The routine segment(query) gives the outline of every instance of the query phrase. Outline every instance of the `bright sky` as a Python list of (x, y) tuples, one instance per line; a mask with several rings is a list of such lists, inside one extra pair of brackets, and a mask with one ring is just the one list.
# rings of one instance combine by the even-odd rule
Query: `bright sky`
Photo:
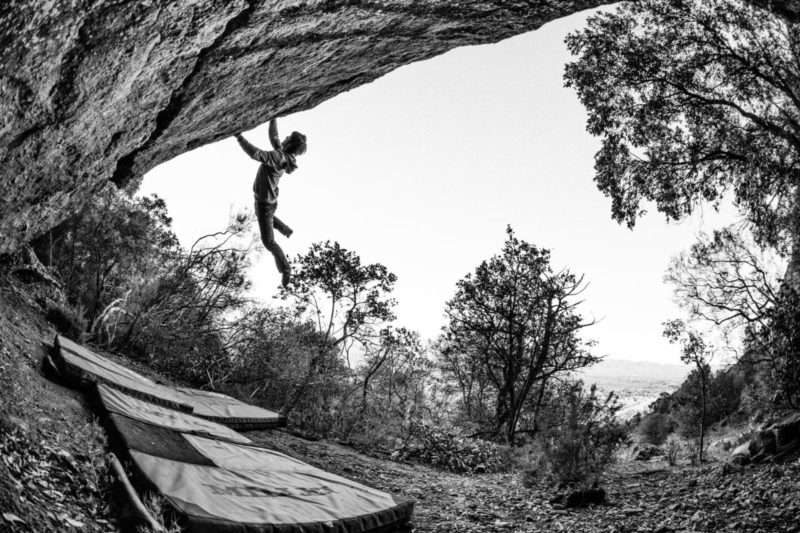
[[(299, 170), (283, 177), (277, 215), (296, 231), (290, 240), (277, 236), (288, 256), (304, 253), (312, 242), (330, 240), (359, 253), (365, 262), (381, 262), (397, 275), (398, 324), (417, 330), (425, 337), (435, 337), (444, 323), (444, 303), (454, 295), (456, 282), (503, 246), (506, 225), (511, 223), (520, 238), (552, 251), (553, 266), (584, 274), (591, 285), (584, 294), (583, 314), (603, 320), (586, 331), (586, 337), (598, 340), (597, 354), (617, 358), (679, 364), (678, 350), (661, 338), (662, 322), (680, 313), (662, 279), (670, 258), (693, 242), (696, 231), (720, 226), (733, 219), (708, 210), (683, 223), (669, 225), (654, 209), (631, 231), (610, 219), (610, 201), (596, 189), (592, 164), (600, 142), (585, 132), (586, 113), (572, 89), (563, 88), (563, 66), (570, 58), (563, 41), (567, 33), (583, 26), (584, 13), (550, 23), (540, 30), (491, 45), (458, 49), (433, 59), (403, 67), (374, 82), (329, 100), (314, 109), (278, 120), (281, 138), (296, 129), (308, 135), (308, 152), (298, 159)], [(140, 194), (157, 193), (167, 201), (177, 235), (185, 245), (206, 232), (224, 227), (232, 210), (252, 209), (252, 184), (257, 168), (232, 138), (189, 152), (156, 168), (145, 176)], [(262, 250), (252, 273), (255, 295), (269, 302), (281, 280), (270, 255)], [(244, 135), (258, 147), (269, 148), (266, 124)]]

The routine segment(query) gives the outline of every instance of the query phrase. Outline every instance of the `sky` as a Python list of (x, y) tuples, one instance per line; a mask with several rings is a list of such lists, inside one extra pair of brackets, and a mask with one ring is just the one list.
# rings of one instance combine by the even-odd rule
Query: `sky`
[[(508, 223), (520, 238), (551, 251), (553, 269), (567, 268), (589, 282), (580, 308), (584, 317), (599, 321), (583, 334), (597, 342), (595, 353), (613, 358), (679, 364), (679, 349), (661, 338), (662, 322), (682, 315), (662, 277), (672, 256), (691, 245), (700, 230), (708, 231), (734, 221), (735, 213), (729, 207), (718, 213), (707, 207), (683, 222), (670, 224), (652, 208), (632, 230), (611, 220), (610, 200), (595, 188), (593, 165), (600, 141), (585, 132), (586, 114), (573, 89), (563, 88), (563, 68), (571, 58), (563, 42), (566, 34), (583, 26), (587, 14), (583, 13), (549, 23), (537, 31), (491, 45), (460, 48), (432, 59), (402, 67), (374, 82), (338, 96), (313, 109), (278, 119), (281, 138), (295, 129), (308, 135), (308, 152), (298, 159), (299, 170), (282, 178), (277, 215), (295, 230), (290, 240), (276, 235), (287, 256), (304, 253), (312, 242), (332, 240), (358, 253), (364, 262), (381, 262), (396, 274), (397, 325), (415, 329), (428, 338), (435, 338), (444, 324), (444, 304), (454, 295), (456, 282), (502, 248)], [(232, 138), (185, 153), (147, 173), (138, 194), (156, 193), (166, 200), (177, 236), (185, 246), (209, 231), (223, 228), (232, 212), (252, 209), (252, 184), (258, 164), (246, 157)], [(280, 280), (271, 256), (260, 248), (252, 272), (254, 297), (273, 303)], [(268, 150), (267, 124), (245, 133), (249, 141)]]

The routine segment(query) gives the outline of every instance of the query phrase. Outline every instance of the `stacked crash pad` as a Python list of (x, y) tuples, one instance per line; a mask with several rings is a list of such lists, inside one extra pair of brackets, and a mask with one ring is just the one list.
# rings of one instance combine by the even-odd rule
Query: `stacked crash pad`
[(407, 522), (413, 509), (413, 503), (326, 472), (283, 454), (253, 445), (247, 438), (223, 426), (185, 413), (150, 404), (103, 385), (97, 385), (96, 394), (113, 444), (130, 462), (139, 482), (164, 495), (179, 515), (189, 531), (200, 532), (303, 533), (353, 533), (391, 531)]
[(50, 363), (61, 377), (75, 386), (87, 387), (99, 383), (104, 383), (148, 402), (187, 412), (199, 417), (226, 425), (236, 429), (264, 429), (286, 425), (286, 419), (277, 413), (241, 402), (227, 395), (192, 389), (169, 386), (157, 383), (150, 379), (91, 351), (61, 336), (57, 336), (55, 341)]
[(395, 531), (407, 523), (413, 510), (413, 502), (394, 498), (389, 494), (326, 472), (278, 452), (257, 446), (230, 427), (249, 428), (273, 427), (285, 423), (285, 419), (272, 412), (245, 404), (226, 395), (160, 384), (60, 336), (46, 362), (59, 377), (72, 384), (92, 391), (108, 432), (110, 445), (120, 457), (127, 459), (140, 487), (155, 491), (164, 496), (189, 532), (286, 533), (377, 533)]

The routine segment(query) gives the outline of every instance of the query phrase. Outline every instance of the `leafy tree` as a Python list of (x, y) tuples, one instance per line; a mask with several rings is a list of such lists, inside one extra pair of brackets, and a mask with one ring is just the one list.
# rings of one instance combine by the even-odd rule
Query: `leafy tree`
[(778, 300), (780, 280), (776, 267), (780, 260), (768, 251), (760, 249), (747, 234), (733, 227), (727, 227), (710, 235), (701, 234), (689, 250), (674, 257), (665, 276), (665, 281), (672, 284), (679, 303), (688, 311), (690, 319), (707, 321), (727, 332), (732, 332), (748, 325), (765, 325), (768, 311)]
[(667, 414), (656, 412), (648, 414), (641, 418), (638, 428), (646, 442), (656, 445), (661, 445), (666, 441), (667, 437), (675, 429), (673, 420)]
[(587, 28), (567, 37), (568, 48), (578, 59), (566, 67), (565, 84), (574, 87), (589, 112), (588, 131), (602, 137), (602, 146), (596, 157), (596, 181), (600, 190), (612, 198), (612, 217), (631, 226), (644, 211), (642, 201), (651, 201), (670, 219), (681, 219), (705, 201), (717, 205), (728, 193), (747, 215), (758, 242), (773, 245), (783, 252), (791, 248), (786, 280), (791, 281), (800, 275), (800, 204), (798, 200), (798, 167), (800, 152), (800, 66), (797, 28), (779, 17), (738, 0), (646, 0), (621, 4), (615, 11), (591, 16)]
[(164, 201), (156, 196), (132, 199), (112, 187), (104, 189), (79, 213), (32, 243), (38, 256), (58, 273), (70, 302), (83, 308), (90, 328), (107, 305), (124, 294), (131, 278), (149, 276), (160, 268), (165, 258), (176, 251), (178, 243), (171, 229), (171, 221)]
[(393, 311), (396, 302), (390, 296), (397, 278), (384, 265), (377, 263), (363, 265), (358, 254), (341, 247), (338, 242), (314, 243), (305, 255), (297, 257), (293, 264), (292, 286), (283, 290), (283, 298), (292, 300), (298, 317), (304, 317), (314, 323), (321, 336), (315, 355), (310, 359), (308, 373), (297, 388), (292, 399), (285, 407), (285, 412), (290, 412), (304, 393), (325, 354), (334, 350), (350, 364), (350, 349), (362, 349), (380, 339), (380, 332), (385, 324), (395, 319)]
[(402, 448), (410, 441), (429, 413), (429, 392), (433, 379), (433, 363), (418, 334), (402, 328), (382, 331), (380, 344), (366, 353), (355, 374), (355, 382), (358, 386), (360, 399), (356, 404), (348, 433), (348, 438), (354, 434), (371, 443), (384, 443), (393, 448)]
[[(741, 408), (743, 394), (746, 388), (746, 375), (737, 364), (713, 373), (705, 366), (705, 376), (695, 367), (677, 390), (672, 393), (663, 393), (650, 406), (650, 412), (643, 417), (638, 425), (640, 431), (646, 439), (654, 444), (662, 444), (668, 435), (677, 429), (687, 438), (699, 440), (699, 430), (704, 413), (706, 427), (734, 416)], [(701, 410), (701, 398), (704, 378), (706, 382), (706, 409)]]
[(123, 296), (111, 302), (97, 318), (93, 331), (95, 338), (126, 353), (147, 359), (154, 367), (175, 377), (189, 380), (198, 385), (212, 385), (229, 371), (229, 347), (237, 342), (243, 331), (243, 316), (254, 311), (246, 294), (251, 284), (245, 275), (249, 266), (250, 222), (243, 214), (233, 218), (224, 230), (200, 237), (187, 251), (177, 247), (170, 254), (161, 256), (158, 268), (146, 276), (132, 276), (127, 279)]
[(755, 374), (766, 374), (757, 376), (757, 382), (765, 382), (775, 392), (769, 400), (776, 406), (800, 409), (800, 289), (793, 287), (781, 290), (776, 305), (767, 311), (766, 326), (752, 328), (747, 332), (745, 353), (743, 359), (744, 364), (753, 368)]
[[(456, 294), (445, 306), (449, 321), (444, 330), (444, 355), (445, 369), (462, 382), (461, 388), (468, 396), (463, 401), (479, 400), (485, 403), (478, 409), (491, 414), (491, 419), (476, 421), (486, 425), (482, 430), (511, 444), (519, 430), (518, 425), (533, 391), (555, 376), (590, 365), (596, 361), (577, 333), (588, 325), (576, 311), (578, 303), (574, 299), (582, 292), (583, 280), (565, 270), (556, 273), (551, 270), (549, 252), (517, 238), (508, 226), (506, 241), (501, 253), (480, 264), (475, 271), (458, 282)], [(478, 383), (478, 391), (472, 384), (466, 384), (465, 379)]]
[[(800, 27), (781, 17), (739, 0), (646, 0), (621, 4), (615, 11), (591, 16), (587, 28), (569, 36), (566, 43), (577, 59), (566, 67), (566, 85), (574, 87), (589, 112), (588, 131), (602, 138), (602, 146), (596, 157), (596, 181), (601, 191), (611, 197), (613, 218), (632, 226), (643, 211), (642, 202), (650, 201), (670, 219), (681, 219), (706, 201), (715, 205), (730, 196), (749, 221), (757, 244), (770, 246), (789, 258), (779, 297), (766, 315), (758, 312), (765, 324), (752, 324), (747, 333), (746, 358), (769, 364), (784, 403), (797, 402), (797, 386), (800, 370), (800, 337), (796, 333), (800, 303), (800, 189), (798, 185), (800, 152)], [(760, 309), (764, 300), (758, 297), (756, 308)]]
[(684, 363), (694, 365), (694, 371), (698, 377), (698, 404), (690, 407), (699, 411), (698, 419), (699, 424), (697, 434), (699, 444), (698, 453), (698, 462), (703, 463), (704, 440), (707, 427), (707, 403), (711, 373), (709, 362), (712, 353), (711, 349), (702, 338), (698, 332), (690, 328), (681, 320), (673, 320), (665, 323), (664, 335), (671, 343), (680, 343), (682, 352), (680, 357)]
[(290, 308), (263, 307), (245, 315), (240, 321), (240, 334), (237, 341), (230, 349), (232, 371), (218, 384), (221, 389), (252, 402), (274, 409), (286, 410), (286, 406), (293, 400), (296, 388), (308, 375), (311, 358), (319, 359), (311, 376), (315, 386), (309, 388), (297, 401), (292, 412), (291, 425), (307, 431), (322, 434), (330, 433), (338, 421), (330, 406), (337, 406), (340, 400), (351, 387), (350, 373), (336, 351), (332, 348), (321, 355), (318, 349), (323, 342), (322, 335), (312, 322), (298, 319)]

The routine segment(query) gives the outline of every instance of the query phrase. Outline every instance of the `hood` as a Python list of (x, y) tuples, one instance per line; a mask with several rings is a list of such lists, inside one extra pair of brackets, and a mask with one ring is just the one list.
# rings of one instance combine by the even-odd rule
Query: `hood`
[(297, 165), (295, 156), (290, 154), (284, 153), (283, 154), (285, 158), (286, 162), (285, 170), (289, 175), (297, 169)]

